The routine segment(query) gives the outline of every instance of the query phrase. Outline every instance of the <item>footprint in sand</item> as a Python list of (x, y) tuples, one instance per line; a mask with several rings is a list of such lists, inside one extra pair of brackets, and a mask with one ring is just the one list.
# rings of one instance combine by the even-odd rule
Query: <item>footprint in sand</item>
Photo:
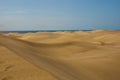
[(11, 76), (7, 76), (5, 77), (4, 77), (0, 80), (13, 80), (13, 77)]
[(5, 67), (4, 71), (9, 71), (13, 66), (14, 65), (9, 65)]

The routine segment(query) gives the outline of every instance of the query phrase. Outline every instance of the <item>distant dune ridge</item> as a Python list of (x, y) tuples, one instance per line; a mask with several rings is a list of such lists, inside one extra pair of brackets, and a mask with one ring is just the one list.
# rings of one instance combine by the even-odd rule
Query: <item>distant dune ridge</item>
[(82, 31), (70, 32), (44, 32), (28, 33), (24, 34), (16, 33), (0, 34), (0, 80), (120, 80), (120, 31), (118, 30), (97, 30), (93, 31), (90, 31), (86, 32)]

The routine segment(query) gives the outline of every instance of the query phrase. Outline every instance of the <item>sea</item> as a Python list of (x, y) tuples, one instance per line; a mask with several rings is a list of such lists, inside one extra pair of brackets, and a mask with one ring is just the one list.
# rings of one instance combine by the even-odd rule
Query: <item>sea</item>
[(22, 34), (26, 33), (30, 33), (31, 31), (31, 33), (42, 32), (65, 32), (65, 31), (69, 32), (82, 31), (88, 31), (86, 32), (91, 31), (93, 30), (26, 30), (24, 31), (0, 31), (0, 32), (7, 33), (11, 33), (9, 32), (13, 33), (11, 32), (16, 33), (24, 33)]

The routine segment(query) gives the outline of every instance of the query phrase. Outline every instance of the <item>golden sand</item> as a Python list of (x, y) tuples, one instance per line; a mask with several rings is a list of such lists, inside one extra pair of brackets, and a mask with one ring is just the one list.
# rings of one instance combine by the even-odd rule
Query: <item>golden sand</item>
[[(97, 31), (83, 32), (85, 31), (67, 32), (46, 32), (28, 33), (24, 34), (14, 33), (8, 33), (7, 36), (0, 35), (0, 80), (60, 80), (111, 80), (120, 80), (120, 31), (116, 31), (112, 30), (108, 31), (104, 30), (95, 30)], [(41, 60), (41, 58), (45, 58), (43, 57), (47, 58)], [(48, 61), (51, 60), (52, 62)], [(28, 55), (30, 54), (31, 56)]]

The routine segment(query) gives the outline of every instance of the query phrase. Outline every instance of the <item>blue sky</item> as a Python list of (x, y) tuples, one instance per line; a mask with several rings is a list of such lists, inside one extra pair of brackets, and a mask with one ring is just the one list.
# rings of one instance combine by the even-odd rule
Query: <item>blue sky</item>
[(0, 0), (0, 29), (9, 30), (53, 30), (53, 29), (61, 30), (68, 29), (66, 30), (73, 29), (82, 29), (86, 30), (91, 29), (120, 29), (120, 0)]

